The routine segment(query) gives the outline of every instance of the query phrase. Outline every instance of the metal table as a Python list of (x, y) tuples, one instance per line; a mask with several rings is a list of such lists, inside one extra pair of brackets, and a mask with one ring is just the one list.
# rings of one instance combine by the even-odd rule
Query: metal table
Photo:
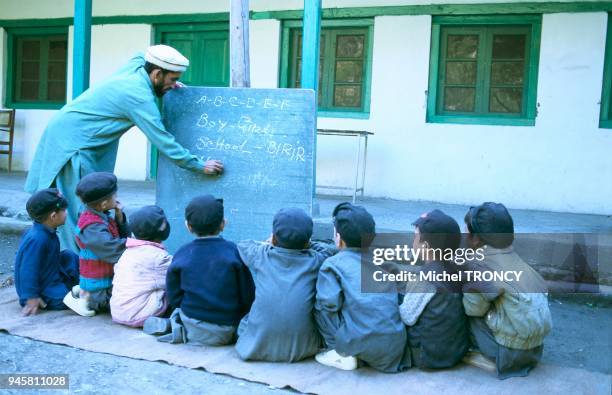
[[(364, 194), (364, 190), (365, 176), (367, 160), (367, 155), (368, 137), (374, 134), (373, 132), (358, 130), (345, 130), (323, 129), (317, 129), (317, 135), (325, 135), (357, 137), (357, 151), (355, 171), (354, 187), (329, 186), (323, 185), (316, 185), (317, 188), (325, 189), (346, 190), (352, 191), (353, 202), (355, 204), (357, 192), (361, 192), (361, 198)], [(361, 184), (359, 182), (361, 172)], [(363, 151), (362, 148), (362, 140), (363, 142)]]

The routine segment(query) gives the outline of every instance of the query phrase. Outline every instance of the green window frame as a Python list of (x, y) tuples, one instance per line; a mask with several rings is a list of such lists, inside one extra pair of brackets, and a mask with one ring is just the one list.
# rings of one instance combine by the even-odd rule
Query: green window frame
[[(67, 91), (68, 41), (68, 27), (53, 27), (51, 28), (17, 28), (7, 29), (7, 51), (8, 57), (7, 68), (5, 105), (9, 108), (24, 109), (59, 109), (66, 103)], [(32, 94), (32, 87), (37, 93), (29, 96), (25, 94), (28, 83)], [(24, 49), (26, 44), (30, 45), (29, 51)]]
[(537, 113), (537, 82), (541, 28), (541, 15), (504, 15), (500, 16), (434, 16), (432, 20), (431, 50), (426, 121), (430, 123), (445, 123), (499, 125), (534, 126)]
[(600, 117), (599, 128), (605, 128), (612, 129), (612, 53), (612, 33), (611, 12), (608, 15), (608, 20), (606, 42), (604, 68), (603, 77), (602, 96), (600, 104)]
[[(318, 115), (324, 117), (349, 118), (369, 118), (372, 57), (373, 29), (373, 19), (353, 19), (351, 20), (321, 20), (319, 77), (318, 102)], [(279, 86), (283, 88), (296, 88), (300, 86), (301, 72), (301, 45), (302, 21), (292, 20), (285, 20), (283, 24), (281, 42), (281, 58), (279, 82)], [(361, 52), (345, 53), (338, 49), (337, 43), (347, 37), (363, 37)], [(338, 102), (346, 97), (339, 94), (343, 88), (346, 92), (357, 91), (360, 95), (360, 102), (343, 104)], [(344, 72), (345, 77), (339, 77)]]

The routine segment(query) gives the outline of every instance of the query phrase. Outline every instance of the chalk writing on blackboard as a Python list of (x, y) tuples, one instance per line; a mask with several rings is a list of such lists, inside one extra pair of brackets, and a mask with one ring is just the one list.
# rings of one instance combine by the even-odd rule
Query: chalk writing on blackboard
[(284, 110), (290, 107), (290, 101), (282, 99), (266, 98), (258, 100), (250, 97), (244, 98), (239, 98), (235, 96), (227, 98), (223, 96), (218, 96), (210, 97), (203, 94), (196, 102), (196, 104), (209, 105), (220, 107), (227, 105), (233, 107), (255, 108), (259, 107), (265, 109), (275, 109)]
[(184, 210), (192, 197), (201, 194), (210, 194), (224, 199), (225, 215), (230, 225), (223, 231), (223, 237), (236, 241), (247, 238), (262, 239), (268, 237), (274, 214), (283, 207), (300, 207), (308, 212), (312, 206), (314, 166), (314, 138), (316, 127), (315, 95), (312, 90), (288, 89), (220, 88), (190, 87), (171, 91), (164, 96), (163, 117), (165, 126), (178, 142), (203, 161), (211, 159), (222, 160), (225, 168), (223, 176), (209, 177), (198, 172), (183, 170), (161, 155), (157, 181), (158, 204), (165, 209), (173, 230), (166, 244), (171, 253), (193, 238), (184, 228)]

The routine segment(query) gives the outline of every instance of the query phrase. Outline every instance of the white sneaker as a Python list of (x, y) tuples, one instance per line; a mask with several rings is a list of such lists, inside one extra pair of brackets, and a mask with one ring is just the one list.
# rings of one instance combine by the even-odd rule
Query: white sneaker
[(80, 293), (81, 289), (79, 284), (78, 284), (74, 286), (73, 286), (71, 290), (73, 297), (78, 298), (80, 297)]
[(324, 365), (332, 367), (343, 370), (354, 370), (358, 368), (358, 359), (352, 356), (344, 357), (339, 354), (334, 350), (327, 351), (316, 354), (315, 359), (318, 362)]
[(78, 314), (82, 316), (89, 317), (93, 316), (97, 313), (93, 310), (90, 310), (87, 305), (87, 300), (83, 298), (75, 298), (71, 290), (63, 299), (63, 303), (72, 310)]

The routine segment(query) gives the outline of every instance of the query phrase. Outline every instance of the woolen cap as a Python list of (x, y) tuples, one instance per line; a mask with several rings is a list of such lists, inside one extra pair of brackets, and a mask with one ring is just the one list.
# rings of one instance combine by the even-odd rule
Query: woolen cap
[(29, 198), (26, 204), (26, 209), (30, 217), (34, 220), (39, 220), (47, 214), (53, 211), (67, 208), (68, 204), (67, 201), (57, 188), (47, 188), (36, 192)]
[(276, 213), (273, 220), (273, 234), (279, 247), (291, 249), (303, 249), (309, 241), (312, 235), (313, 227), (313, 223), (312, 219), (304, 210), (297, 208), (283, 208)]
[(362, 247), (362, 237), (367, 245), (375, 235), (375, 222), (371, 214), (363, 207), (354, 205), (348, 202), (344, 202), (336, 206), (332, 214), (335, 229), (340, 235), (342, 239), (349, 247)]
[(156, 45), (148, 48), (144, 58), (148, 62), (158, 66), (165, 70), (177, 72), (184, 72), (189, 65), (189, 60), (174, 48), (166, 45)]
[(168, 238), (170, 231), (170, 227), (165, 214), (162, 208), (154, 205), (144, 206), (132, 214), (129, 219), (130, 229), (137, 239), (150, 241), (157, 240), (163, 241)]
[(224, 211), (223, 200), (214, 198), (212, 195), (201, 195), (193, 198), (185, 209), (185, 218), (194, 231), (199, 234), (212, 234), (218, 230), (224, 218)]
[(76, 188), (76, 193), (85, 204), (92, 203), (103, 199), (111, 195), (117, 191), (117, 179), (114, 174), (107, 172), (95, 172), (87, 175), (81, 179)]

